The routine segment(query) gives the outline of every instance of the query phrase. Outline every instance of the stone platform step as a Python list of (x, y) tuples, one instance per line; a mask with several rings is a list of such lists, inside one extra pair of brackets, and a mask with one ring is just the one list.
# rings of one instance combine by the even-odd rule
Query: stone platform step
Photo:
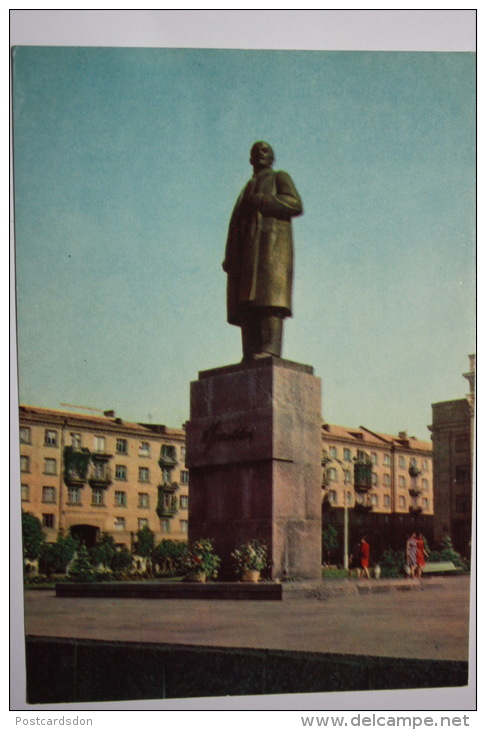
[(56, 597), (123, 598), (187, 599), (222, 600), (269, 600), (278, 601), (282, 600), (282, 585), (275, 583), (250, 583), (236, 582), (220, 583), (156, 582), (131, 582), (67, 583), (56, 584)]
[(352, 579), (312, 581), (290, 581), (282, 583), (284, 599), (293, 598), (328, 598), (333, 596), (350, 595), (364, 595), (372, 593), (385, 593), (393, 591), (408, 591), (423, 590), (433, 588), (439, 588), (444, 585), (444, 581), (449, 581), (454, 578), (433, 578), (429, 577), (423, 580), (415, 580), (398, 578), (361, 580)]

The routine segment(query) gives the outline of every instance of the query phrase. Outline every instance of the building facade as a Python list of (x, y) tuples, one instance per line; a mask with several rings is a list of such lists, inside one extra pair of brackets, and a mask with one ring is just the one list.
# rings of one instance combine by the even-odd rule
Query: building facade
[[(187, 541), (189, 498), (189, 472), (185, 465), (185, 431), (160, 425), (126, 422), (110, 411), (98, 416), (21, 405), (19, 411), (21, 487), (22, 508), (40, 519), (49, 542), (54, 542), (59, 533), (76, 535), (88, 546), (94, 545), (103, 532), (110, 534), (117, 544), (131, 548), (139, 530), (146, 525), (154, 532), (157, 541), (166, 538)], [(409, 436), (404, 432), (396, 436), (374, 432), (364, 427), (351, 428), (325, 423), (322, 428), (323, 502), (323, 530), (332, 523), (343, 545), (345, 517), (348, 522), (350, 543), (366, 531), (376, 550), (391, 546), (400, 547), (410, 529), (420, 529), (432, 540), (430, 521), (434, 512), (432, 445)]]
[(140, 529), (147, 525), (155, 534), (157, 541), (163, 538), (186, 540), (188, 525), (188, 471), (185, 467), (185, 431), (160, 425), (127, 422), (106, 411), (102, 417), (21, 405), (19, 410), (21, 491), (22, 509), (33, 514), (41, 520), (48, 542), (54, 542), (59, 533), (76, 535), (88, 546), (94, 545), (102, 532), (110, 533), (118, 545), (124, 545), (130, 549)]
[(468, 372), (462, 375), (469, 381), (469, 392), (465, 398), (432, 404), (432, 424), (429, 428), (432, 434), (434, 467), (434, 490), (436, 497), (434, 516), (434, 538), (439, 543), (445, 536), (450, 536), (455, 549), (465, 556), (469, 558), (472, 527), (474, 440), (475, 383), (475, 355), (469, 355), (470, 367)]
[(348, 536), (349, 544), (356, 542), (365, 532), (371, 541), (376, 555), (389, 546), (401, 550), (411, 530), (420, 530), (432, 542), (432, 518), (434, 510), (432, 445), (429, 441), (422, 441), (401, 432), (397, 436), (375, 432), (365, 427), (350, 428), (324, 423), (323, 428), (323, 527), (333, 525), (338, 533), (340, 546), (344, 541), (345, 520), (348, 524)]

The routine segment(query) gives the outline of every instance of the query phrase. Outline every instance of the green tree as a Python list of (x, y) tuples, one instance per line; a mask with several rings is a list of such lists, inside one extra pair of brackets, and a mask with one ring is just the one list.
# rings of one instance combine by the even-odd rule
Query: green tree
[(132, 555), (128, 549), (124, 545), (122, 547), (116, 550), (111, 560), (110, 566), (113, 572), (117, 574), (122, 573), (130, 568), (132, 564)]
[(114, 538), (106, 532), (103, 532), (97, 544), (93, 547), (91, 549), (89, 553), (91, 563), (95, 566), (101, 564), (107, 568), (112, 569), (112, 563), (117, 550)]
[(333, 525), (329, 525), (322, 533), (322, 555), (323, 563), (327, 564), (331, 562), (332, 553), (338, 549), (339, 545), (337, 531)]
[(155, 546), (155, 536), (148, 526), (145, 526), (137, 532), (137, 539), (135, 545), (135, 552), (137, 555), (146, 559), (147, 571), (150, 576), (153, 572), (152, 565), (152, 556)]
[(466, 566), (459, 553), (456, 552), (453, 547), (452, 541), (450, 537), (444, 537), (441, 544), (440, 549), (440, 559), (443, 561), (451, 561), (456, 567), (465, 568)]
[(187, 546), (184, 542), (168, 539), (164, 539), (158, 543), (152, 552), (153, 561), (161, 568), (162, 572), (172, 574), (182, 572), (181, 559), (187, 552)]
[(45, 537), (40, 520), (31, 513), (22, 512), (22, 530), (23, 550), (24, 558), (31, 560), (35, 560), (39, 557), (41, 550), (46, 538)]
[(92, 582), (96, 580), (95, 572), (90, 562), (87, 548), (83, 543), (77, 551), (76, 555), (70, 568), (68, 578), (74, 582)]
[(59, 534), (55, 543), (44, 543), (41, 549), (39, 564), (40, 569), (49, 576), (53, 573), (65, 573), (68, 565), (74, 555), (79, 544), (78, 540), (70, 535), (64, 536)]

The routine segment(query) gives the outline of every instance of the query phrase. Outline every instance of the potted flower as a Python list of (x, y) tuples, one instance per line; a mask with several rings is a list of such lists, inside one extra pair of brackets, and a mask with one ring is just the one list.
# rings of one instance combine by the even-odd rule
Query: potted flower
[(252, 540), (230, 554), (235, 564), (237, 573), (242, 581), (249, 582), (258, 582), (260, 576), (260, 572), (267, 566), (267, 551), (266, 546), (261, 543), (257, 540)]
[(186, 553), (182, 559), (181, 563), (186, 573), (186, 580), (200, 582), (216, 578), (221, 561), (219, 557), (214, 552), (212, 540), (207, 539), (201, 539), (196, 541), (188, 548)]

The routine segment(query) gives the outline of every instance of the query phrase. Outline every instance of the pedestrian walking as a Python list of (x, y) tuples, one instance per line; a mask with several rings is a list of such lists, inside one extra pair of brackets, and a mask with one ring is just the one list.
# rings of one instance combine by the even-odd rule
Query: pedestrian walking
[(360, 549), (361, 571), (361, 577), (366, 576), (367, 579), (370, 579), (369, 569), (370, 553), (370, 546), (365, 535), (361, 538)]
[(417, 569), (417, 545), (416, 534), (417, 533), (413, 532), (408, 539), (406, 543), (406, 566), (408, 577), (413, 578), (415, 577)]
[(349, 558), (349, 564), (348, 577), (351, 578), (352, 576), (353, 570), (356, 570), (357, 576), (359, 578), (361, 574), (361, 542), (356, 542), (353, 547), (352, 551)]
[(422, 534), (418, 533), (416, 541), (416, 554), (417, 572), (417, 576), (419, 579), (422, 578), (423, 572), (424, 567), (426, 563), (426, 557), (428, 557), (425, 547), (425, 540)]

